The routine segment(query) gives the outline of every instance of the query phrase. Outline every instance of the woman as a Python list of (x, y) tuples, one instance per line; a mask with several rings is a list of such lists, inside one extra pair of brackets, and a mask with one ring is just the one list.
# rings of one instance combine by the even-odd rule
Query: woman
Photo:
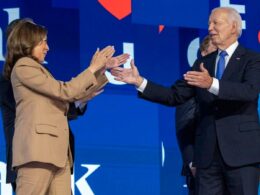
[(12, 31), (7, 41), (7, 49), (6, 62), (4, 68), (4, 76), (11, 79), (16, 105), (15, 131), (13, 141), (13, 167), (18, 171), (17, 182), (17, 195), (34, 195), (57, 194), (67, 195), (71, 194), (70, 189), (70, 158), (68, 150), (69, 144), (69, 133), (67, 119), (68, 103), (87, 98), (106, 82), (104, 74), (100, 73), (108, 59), (110, 59), (115, 52), (113, 47), (109, 46), (102, 50), (95, 53), (92, 59), (90, 66), (76, 77), (68, 82), (56, 81), (42, 64), (49, 49), (47, 42), (47, 30), (43, 27), (31, 22), (25, 22), (16, 26)]

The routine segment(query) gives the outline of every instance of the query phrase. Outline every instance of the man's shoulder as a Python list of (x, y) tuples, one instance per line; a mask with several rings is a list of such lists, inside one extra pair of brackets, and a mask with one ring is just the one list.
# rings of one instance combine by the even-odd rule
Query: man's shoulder
[(214, 64), (216, 57), (218, 52), (216, 51), (213, 52), (205, 56), (202, 56), (198, 58), (195, 62), (193, 66), (194, 70), (200, 70), (200, 64), (203, 63), (205, 67), (206, 65), (207, 67), (207, 64), (211, 65)]
[(214, 51), (200, 58), (203, 59), (208, 59), (215, 58), (217, 56), (218, 52), (218, 50)]
[(2, 75), (4, 74), (0, 74), (0, 84), (1, 88), (0, 86), (1, 90), (3, 86), (9, 85), (10, 84), (10, 80), (8, 80)]
[(252, 58), (256, 58), (260, 59), (260, 52), (255, 51), (251, 49), (244, 47), (241, 45), (239, 45), (236, 50), (235, 52), (240, 53), (238, 54), (245, 55), (247, 57)]
[(4, 78), (4, 77), (1, 73), (0, 80), (0, 104), (1, 106), (3, 102), (6, 102), (11, 101), (10, 96), (12, 95), (10, 95), (12, 92), (12, 88), (11, 81)]
[(260, 58), (260, 53), (252, 50), (250, 49), (246, 49), (246, 52), (248, 56), (257, 57), (255, 58)]
[(5, 80), (3, 75), (2, 74), (1, 72), (0, 77), (0, 82), (3, 82)]

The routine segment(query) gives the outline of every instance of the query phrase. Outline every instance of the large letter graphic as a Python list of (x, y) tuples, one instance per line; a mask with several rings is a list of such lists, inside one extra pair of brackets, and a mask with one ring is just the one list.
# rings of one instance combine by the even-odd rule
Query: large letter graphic
[[(5, 8), (7, 9), (3, 9), (6, 13), (7, 11), (8, 17), (8, 24), (14, 20), (19, 18), (20, 15), (19, 8)], [(3, 47), (4, 47), (3, 44), (3, 35), (4, 37), (3, 33), (4, 34), (1, 28), (0, 29), (0, 61), (4, 61), (5, 59), (4, 60)]]
[[(232, 4), (231, 5), (230, 0), (220, 0), (220, 6), (223, 7), (231, 7), (237, 10), (240, 14), (244, 14), (246, 13), (245, 9), (245, 5)], [(246, 29), (246, 21), (244, 20), (242, 20), (242, 29)]]
[(80, 166), (85, 167), (89, 170), (76, 182), (76, 185), (81, 194), (82, 195), (94, 195), (94, 194), (92, 190), (86, 180), (94, 171), (100, 167), (100, 165), (90, 164), (83, 164)]
[[(124, 64), (124, 68), (130, 68), (130, 62), (132, 58), (133, 60), (134, 56), (134, 44), (132, 43), (123, 43), (123, 53), (127, 53), (130, 54), (130, 59)], [(114, 77), (115, 76), (112, 76), (110, 72), (106, 71), (105, 73), (110, 83), (117, 85), (121, 85), (125, 84), (124, 82), (120, 82), (115, 80)]]
[(198, 36), (197, 38), (193, 39), (190, 43), (187, 50), (187, 59), (190, 66), (191, 68), (193, 64), (197, 58), (197, 53), (199, 48), (200, 42), (199, 44), (200, 40)]
[(12, 195), (12, 188), (10, 184), (6, 184), (6, 165), (5, 163), (0, 161), (0, 195)]

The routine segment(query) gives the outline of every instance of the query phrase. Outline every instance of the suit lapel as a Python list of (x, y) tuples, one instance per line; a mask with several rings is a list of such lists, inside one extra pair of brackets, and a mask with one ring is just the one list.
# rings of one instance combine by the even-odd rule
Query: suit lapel
[(236, 49), (232, 56), (231, 57), (224, 71), (222, 78), (223, 80), (227, 80), (233, 73), (233, 72), (237, 72), (236, 71), (240, 66), (241, 65), (243, 60), (242, 59), (243, 54), (244, 56), (245, 50), (242, 46), (239, 45)]

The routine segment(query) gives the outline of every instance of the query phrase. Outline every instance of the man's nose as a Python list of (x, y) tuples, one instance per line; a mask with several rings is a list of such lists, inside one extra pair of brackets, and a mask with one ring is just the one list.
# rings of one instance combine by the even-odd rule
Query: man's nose
[(208, 28), (209, 33), (213, 28), (212, 26), (214, 25), (210, 24), (209, 23)]

